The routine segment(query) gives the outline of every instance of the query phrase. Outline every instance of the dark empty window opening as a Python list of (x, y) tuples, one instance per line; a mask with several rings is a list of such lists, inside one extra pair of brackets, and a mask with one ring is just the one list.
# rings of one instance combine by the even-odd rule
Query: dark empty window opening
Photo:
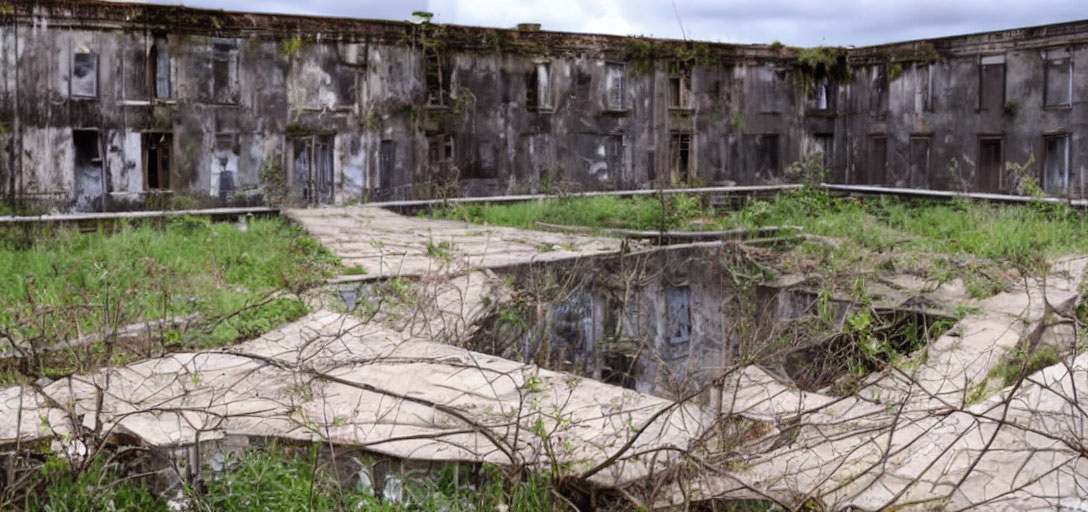
[(1005, 102), (1005, 57), (1001, 56), (989, 56), (981, 58), (979, 69), (979, 99), (978, 108), (983, 111), (996, 112), (1004, 112)]
[(1070, 107), (1072, 103), (1073, 79), (1072, 67), (1073, 63), (1071, 58), (1067, 52), (1060, 52), (1052, 51), (1047, 54), (1045, 73), (1044, 103), (1046, 107)]
[(170, 175), (172, 167), (172, 148), (173, 144), (172, 133), (144, 133), (142, 137), (144, 166), (145, 170), (145, 190), (170, 190)]
[(757, 176), (763, 178), (773, 178), (782, 176), (781, 160), (779, 153), (779, 134), (764, 134), (758, 136), (756, 149), (757, 159)]
[(617, 111), (625, 109), (625, 101), (626, 71), (623, 64), (608, 64), (606, 72), (607, 105), (609, 110)]
[(150, 86), (156, 99), (171, 99), (170, 64), (168, 49), (165, 38), (156, 38), (150, 52), (149, 60), (150, 72)]
[(425, 82), (427, 94), (427, 106), (446, 106), (449, 94), (449, 84), (444, 72), (445, 67), (440, 56), (435, 52), (429, 52), (426, 56), (424, 62)]
[(887, 161), (887, 138), (883, 135), (872, 135), (869, 140), (869, 150), (866, 165), (866, 178), (862, 181), (867, 184), (874, 185), (883, 185), (886, 183)]
[(672, 180), (680, 182), (688, 182), (691, 178), (691, 134), (684, 132), (672, 132), (670, 139), (670, 153)]
[(462, 178), (467, 179), (494, 179), (496, 176), (496, 148), (494, 143), (488, 140), (477, 141), (476, 152), (476, 161), (464, 171)]
[(382, 140), (380, 144), (379, 157), (379, 176), (378, 182), (380, 187), (391, 187), (394, 183), (394, 175), (396, 167), (396, 143), (392, 140)]
[(690, 342), (692, 328), (690, 298), (690, 288), (686, 286), (667, 286), (665, 292), (666, 310), (666, 338), (669, 346), (685, 345)]
[(669, 78), (669, 108), (685, 109), (690, 107), (690, 100), (689, 81), (686, 75), (681, 74), (679, 75), (674, 75)]
[(527, 105), (530, 109), (541, 110), (547, 110), (552, 107), (551, 100), (551, 91), (550, 68), (549, 63), (537, 63), (533, 72), (529, 73), (526, 81), (527, 89)]
[(97, 97), (97, 69), (98, 59), (96, 54), (86, 49), (80, 49), (73, 53), (71, 77), (71, 95), (78, 97)]
[(871, 66), (870, 71), (870, 81), (869, 110), (872, 115), (883, 115), (886, 111), (888, 107), (888, 86), (887, 65), (880, 64)]
[(910, 140), (910, 170), (909, 183), (912, 188), (927, 188), (931, 180), (930, 173), (930, 148), (931, 138), (928, 136), (912, 136)]
[(75, 157), (75, 164), (77, 168), (94, 167), (100, 167), (102, 162), (99, 144), (99, 132), (96, 130), (73, 130), (73, 142)]
[(1042, 187), (1047, 195), (1068, 195), (1069, 188), (1070, 146), (1068, 133), (1044, 137), (1045, 154), (1043, 164)]

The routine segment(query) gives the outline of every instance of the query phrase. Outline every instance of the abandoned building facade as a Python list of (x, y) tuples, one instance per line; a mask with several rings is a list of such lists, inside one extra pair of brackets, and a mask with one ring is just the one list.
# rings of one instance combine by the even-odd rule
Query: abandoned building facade
[(0, 184), (5, 202), (70, 211), (96, 211), (192, 205), (246, 205), (282, 201), (317, 204), (396, 199), (701, 185), (744, 185), (788, 182), (787, 166), (805, 156), (821, 152), (834, 182), (964, 191), (1018, 193), (1032, 182), (1049, 195), (1083, 197), (1088, 192), (1082, 156), (1088, 151), (1088, 21), (861, 48), (792, 48), (781, 45), (736, 45), (542, 31), (530, 24), (507, 30), (432, 24), (424, 15), (415, 23), (239, 13), (139, 4), (40, 0), (0, 4)]

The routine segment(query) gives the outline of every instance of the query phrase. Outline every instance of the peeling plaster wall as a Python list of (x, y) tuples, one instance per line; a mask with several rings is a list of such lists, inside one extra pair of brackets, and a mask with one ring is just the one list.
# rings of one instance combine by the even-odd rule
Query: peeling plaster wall
[[(979, 191), (995, 182), (978, 176), (979, 135), (1002, 137), (1003, 161), (1023, 162), (1034, 153), (1038, 172), (1045, 152), (1043, 133), (1070, 135), (1070, 195), (1085, 195), (1086, 107), (1088, 88), (1088, 22), (847, 50), (850, 77), (829, 93), (832, 109), (813, 109), (811, 85), (799, 78), (796, 49), (776, 46), (707, 44), (592, 35), (443, 26), (437, 36), (425, 26), (393, 22), (231, 13), (164, 6), (40, 0), (20, 4), (0, 20), (0, 188), (6, 199), (64, 210), (144, 208), (150, 197), (166, 193), (199, 205), (241, 205), (267, 202), (274, 184), (287, 186), (290, 198), (311, 203), (537, 192), (644, 188), (657, 185), (736, 185), (783, 182), (788, 164), (824, 146), (832, 149), (828, 162), (836, 181)], [(72, 130), (99, 130), (104, 201), (88, 201), (75, 168)], [(1056, 49), (1068, 51), (1073, 61), (1073, 101), (1068, 108), (1043, 108), (1045, 52)], [(977, 110), (981, 57), (1005, 55), (1007, 103), (1015, 102), (1015, 113)], [(173, 134), (167, 191), (150, 190), (142, 133)], [(882, 173), (870, 169), (872, 136), (885, 137), (887, 167)], [(161, 71), (156, 56), (164, 55), (170, 94), (159, 96), (151, 73)], [(532, 104), (541, 65), (548, 74), (544, 109)], [(874, 107), (874, 68), (889, 78), (886, 91)], [(326, 136), (334, 142), (319, 158), (297, 158), (301, 147), (323, 147)], [(609, 100), (618, 65), (624, 93), (618, 106)], [(923, 143), (911, 140), (928, 137), (928, 173), (917, 169)], [(674, 79), (683, 76), (683, 103), (673, 105)], [(94, 94), (87, 93), (86, 62), (94, 62)], [(650, 59), (630, 52), (640, 43), (656, 51)], [(295, 163), (321, 160), (332, 169), (300, 168)], [(960, 164), (958, 176), (947, 171), (953, 158)], [(686, 48), (697, 57), (678, 61)], [(437, 95), (432, 77), (443, 81)]]

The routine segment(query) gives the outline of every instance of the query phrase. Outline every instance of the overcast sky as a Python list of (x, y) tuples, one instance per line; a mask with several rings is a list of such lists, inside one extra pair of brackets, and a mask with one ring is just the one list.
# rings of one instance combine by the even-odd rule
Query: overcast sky
[[(582, 32), (679, 38), (738, 43), (769, 43), (775, 41), (797, 46), (830, 45), (864, 45), (1052, 23), (1088, 18), (1088, 0), (678, 0), (497, 0), (182, 0), (184, 5), (230, 10), (310, 14), (400, 20), (410, 19), (412, 11), (423, 10), (435, 13), (435, 22), (494, 27), (511, 27), (522, 22), (542, 23), (544, 29)], [(178, 0), (153, 0), (157, 3), (178, 4)]]

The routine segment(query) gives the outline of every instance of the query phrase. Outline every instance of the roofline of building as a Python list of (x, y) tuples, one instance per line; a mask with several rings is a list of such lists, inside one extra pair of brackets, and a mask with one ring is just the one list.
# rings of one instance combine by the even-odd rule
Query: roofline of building
[[(67, 10), (70, 18), (84, 9), (97, 9), (102, 16), (96, 19), (85, 16), (78, 17), (76, 24), (84, 26), (106, 21), (128, 24), (183, 28), (191, 32), (267, 31), (272, 34), (284, 36), (326, 32), (337, 35), (403, 37), (419, 24), (408, 21), (316, 15), (248, 12), (170, 5), (100, 0), (32, 0), (14, 4), (16, 17), (40, 16), (40, 9)], [(1039, 45), (1088, 42), (1088, 19), (1065, 22), (878, 44), (847, 48), (853, 63), (882, 59), (902, 61), (933, 59), (938, 52), (954, 54), (996, 52), (1025, 39), (1037, 40)], [(779, 43), (727, 43), (641, 36), (544, 30), (535, 31), (442, 23), (437, 25), (465, 36), (494, 33), (513, 38), (549, 44), (557, 49), (596, 46), (608, 42), (606, 50), (620, 51), (627, 40), (639, 39), (667, 46), (700, 45), (719, 54), (770, 59), (791, 59), (804, 47), (785, 46)], [(126, 13), (124, 18), (107, 16), (111, 12)], [(472, 44), (462, 44), (466, 48), (472, 48)], [(219, 25), (225, 21), (235, 23)]]

